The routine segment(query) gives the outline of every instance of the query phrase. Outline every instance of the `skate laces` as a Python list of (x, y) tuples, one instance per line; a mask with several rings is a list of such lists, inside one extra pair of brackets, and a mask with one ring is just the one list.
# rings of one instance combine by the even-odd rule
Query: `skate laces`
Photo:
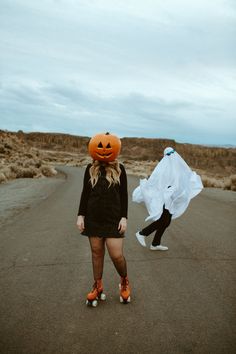
[(125, 290), (123, 291), (127, 290), (129, 283), (129, 282), (127, 278), (122, 278), (121, 287), (122, 285), (122, 290)]
[(93, 285), (93, 289), (92, 292), (94, 292), (96, 290), (98, 293), (101, 292), (101, 291), (103, 287), (102, 288), (102, 283), (99, 279), (98, 281), (95, 281)]
[(93, 293), (96, 289), (97, 291), (97, 282), (94, 282), (91, 293)]

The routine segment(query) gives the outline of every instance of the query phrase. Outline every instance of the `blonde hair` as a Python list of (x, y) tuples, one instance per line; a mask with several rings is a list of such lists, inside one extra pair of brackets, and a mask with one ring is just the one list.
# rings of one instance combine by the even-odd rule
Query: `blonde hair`
[(119, 184), (120, 182), (120, 177), (121, 171), (118, 160), (111, 161), (113, 162), (104, 163), (97, 160), (94, 160), (91, 166), (89, 171), (90, 175), (90, 181), (93, 187), (95, 186), (101, 173), (100, 170), (100, 166), (104, 166), (105, 167), (106, 175), (106, 179), (107, 179), (109, 183), (109, 187), (113, 184)]

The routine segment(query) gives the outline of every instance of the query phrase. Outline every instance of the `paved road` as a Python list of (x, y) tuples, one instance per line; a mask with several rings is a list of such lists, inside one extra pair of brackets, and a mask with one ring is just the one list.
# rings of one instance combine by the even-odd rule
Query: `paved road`
[[(193, 200), (188, 210), (181, 218), (174, 220), (165, 235), (165, 244), (169, 246), (169, 252), (155, 252), (142, 248), (135, 240), (134, 233), (143, 223), (146, 213), (144, 206), (130, 202), (129, 211), (129, 227), (125, 244), (125, 250), (133, 292), (131, 304), (125, 305), (119, 304), (118, 287), (119, 278), (108, 256), (106, 256), (104, 280), (107, 296), (107, 300), (94, 309), (85, 306), (86, 295), (92, 284), (92, 273), (89, 248), (87, 238), (80, 236), (75, 226), (78, 203), (82, 185), (83, 169), (63, 167), (68, 176), (50, 196), (15, 217), (13, 222), (0, 228), (0, 353), (34, 354), (39, 353), (53, 354), (100, 353), (198, 353), (230, 354), (236, 352), (235, 331), (235, 225), (236, 193), (210, 190), (205, 190)], [(130, 192), (139, 183), (136, 177), (129, 177), (129, 188)]]

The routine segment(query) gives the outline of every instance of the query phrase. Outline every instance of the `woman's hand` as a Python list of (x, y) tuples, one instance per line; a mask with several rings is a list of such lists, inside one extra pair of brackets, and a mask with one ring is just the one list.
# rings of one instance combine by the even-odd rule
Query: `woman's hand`
[(77, 226), (80, 232), (82, 232), (84, 229), (84, 217), (83, 215), (79, 215), (77, 219)]
[(127, 225), (127, 219), (124, 217), (122, 217), (119, 223), (118, 228), (120, 234), (122, 234), (126, 231)]

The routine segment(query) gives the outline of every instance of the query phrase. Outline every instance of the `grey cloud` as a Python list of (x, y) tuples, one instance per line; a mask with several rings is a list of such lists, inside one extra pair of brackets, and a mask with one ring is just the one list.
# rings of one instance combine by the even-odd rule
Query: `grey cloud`
[[(5, 100), (1, 100), (1, 110), (5, 116), (3, 127), (8, 125), (16, 130), (20, 129), (31, 130), (31, 125), (36, 126), (40, 123), (41, 127), (44, 127), (45, 131), (58, 131), (72, 133), (77, 133), (80, 135), (92, 135), (98, 131), (113, 130), (121, 136), (139, 136), (171, 138), (181, 141), (188, 142), (190, 138), (197, 143), (203, 143), (205, 138), (215, 144), (219, 136), (209, 138), (212, 132), (212, 126), (207, 130), (202, 131), (188, 120), (184, 119), (190, 112), (201, 112), (206, 115), (217, 113), (209, 107), (198, 107), (187, 102), (165, 102), (162, 100), (152, 99), (136, 94), (119, 97), (104, 98), (82, 91), (77, 88), (45, 85), (34, 91), (29, 87), (24, 86), (16, 88), (15, 86), (11, 92), (10, 87), (4, 92)], [(232, 136), (226, 132), (225, 135), (225, 143), (230, 141), (232, 144)], [(225, 134), (222, 130), (220, 134)]]
[[(58, 1), (42, 0), (38, 3), (27, 0), (1, 1), (1, 24), (0, 35), (2, 40), (0, 45), (2, 74), (1, 107), (4, 114), (4, 127), (32, 130), (36, 121), (41, 123), (41, 128), (56, 131), (78, 132), (87, 135), (92, 134), (98, 130), (106, 130), (107, 125), (123, 136), (152, 136), (156, 134), (184, 141), (223, 143), (235, 142), (233, 119), (236, 109), (233, 97), (236, 92), (236, 83), (234, 79), (235, 55), (234, 39), (235, 35), (235, 10), (230, 12), (233, 3), (218, 0), (212, 5), (201, 0), (190, 2), (182, 0), (183, 7), (178, 9), (174, 1), (158, 2), (148, 0), (145, 4), (141, 1), (128, 1), (112, 2), (103, 0), (100, 7), (91, 1)], [(195, 3), (197, 11), (190, 10)], [(29, 85), (32, 80), (36, 85)]]

